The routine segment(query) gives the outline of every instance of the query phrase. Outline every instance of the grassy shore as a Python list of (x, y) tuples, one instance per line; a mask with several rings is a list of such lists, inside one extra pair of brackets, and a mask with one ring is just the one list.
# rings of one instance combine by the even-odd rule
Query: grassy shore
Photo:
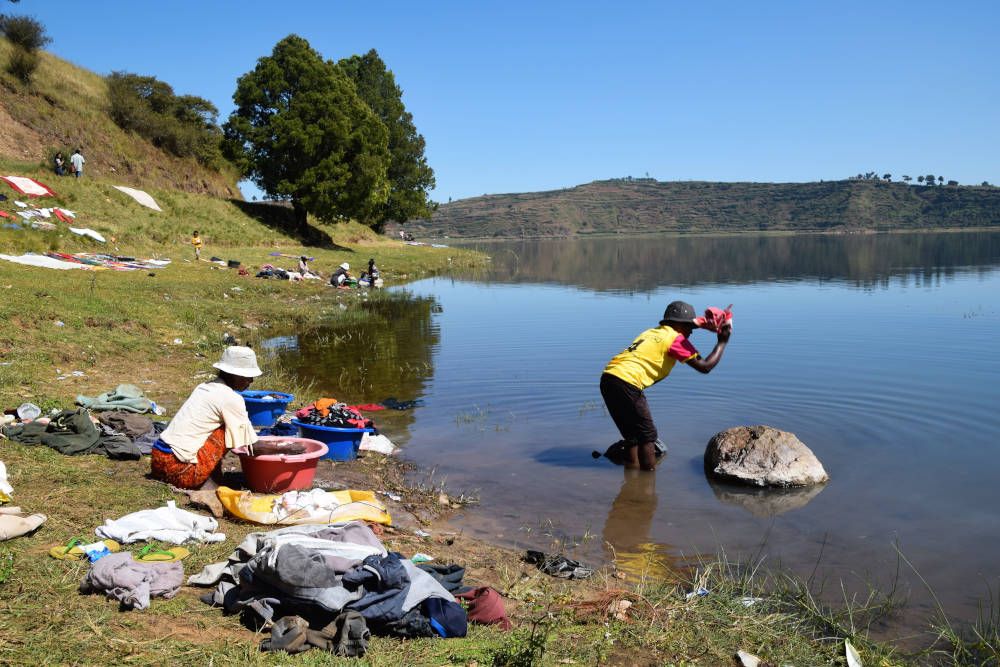
[[(0, 262), (0, 306), (6, 326), (0, 332), (0, 393), (7, 408), (29, 400), (46, 408), (71, 406), (75, 395), (101, 393), (121, 382), (136, 383), (172, 414), (222, 350), (224, 333), (252, 343), (292, 327), (306, 336), (316, 326), (334, 330), (376, 318), (366, 302), (407, 296), (332, 289), (321, 283), (258, 280), (209, 263), (191, 261), (190, 231), (197, 227), (206, 240), (205, 255), (239, 260), (254, 269), (262, 263), (293, 264), (270, 253), (309, 254), (323, 272), (346, 260), (357, 269), (374, 255), (388, 284), (486, 264), (486, 257), (467, 250), (406, 246), (351, 223), (291, 232), (282, 209), (150, 190), (166, 211), (161, 214), (142, 209), (102, 181), (60, 179), (54, 183), (61, 205), (78, 212), (81, 224), (111, 237), (121, 254), (172, 258), (172, 265), (156, 272), (58, 271)], [(718, 561), (668, 577), (618, 572), (612, 564), (585, 582), (568, 582), (548, 577), (520, 561), (518, 554), (450, 532), (442, 521), (452, 509), (439, 503), (440, 490), (425, 472), (409, 470), (402, 461), (375, 456), (349, 463), (322, 462), (317, 475), (324, 483), (400, 494), (402, 502), (388, 501), (395, 524), (383, 537), (388, 547), (409, 554), (419, 550), (467, 567), (467, 580), (501, 590), (518, 629), (512, 634), (473, 625), (468, 638), (445, 641), (374, 639), (365, 665), (684, 664), (733, 665), (736, 650), (746, 650), (774, 664), (844, 664), (843, 640), (849, 636), (871, 666), (903, 663), (891, 648), (867, 641), (867, 626), (888, 604), (878, 598), (838, 611), (820, 605), (803, 585)], [(0, 441), (0, 459), (7, 463), (17, 505), (49, 515), (49, 521), (33, 535), (0, 544), (0, 664), (288, 664), (292, 658), (258, 652), (260, 636), (197, 600), (200, 590), (185, 588), (174, 600), (154, 600), (149, 611), (121, 613), (113, 602), (76, 592), (86, 565), (47, 558), (48, 547), (91, 532), (105, 520), (183, 498), (146, 477), (149, 462), (117, 462), (94, 456), (64, 457), (46, 448)], [(2, 229), (0, 239), (4, 251), (103, 251), (107, 248), (67, 233)], [(260, 527), (223, 519), (226, 543), (194, 547), (184, 567), (188, 575), (226, 556), (244, 535)], [(281, 366), (271, 365), (260, 383), (309, 397), (308, 388)], [(350, 664), (314, 651), (293, 659), (300, 664)], [(688, 599), (686, 594), (701, 585), (712, 593)], [(0, 165), (22, 174), (30, 165)], [(429, 531), (431, 537), (416, 537), (416, 528)], [(391, 417), (382, 428), (392, 437)]]

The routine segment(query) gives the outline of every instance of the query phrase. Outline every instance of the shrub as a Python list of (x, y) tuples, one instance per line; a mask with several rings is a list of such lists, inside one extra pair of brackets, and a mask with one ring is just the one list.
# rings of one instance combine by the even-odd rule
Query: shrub
[(44, 25), (32, 17), (24, 16), (18, 16), (0, 15), (0, 30), (12, 44), (30, 53), (34, 52), (51, 42), (51, 38), (46, 35)]
[(123, 72), (114, 72), (108, 78), (110, 114), (115, 123), (123, 129), (136, 132), (159, 148), (180, 157), (193, 157), (200, 163), (210, 167), (218, 167), (222, 160), (220, 145), (222, 134), (217, 122), (217, 109), (211, 102), (199, 97), (187, 95), (176, 96), (171, 86), (150, 76), (144, 76)]
[(10, 57), (7, 68), (9, 72), (24, 83), (30, 83), (32, 77), (38, 65), (39, 59), (38, 55), (34, 52), (24, 50), (23, 48), (16, 47), (11, 50)]

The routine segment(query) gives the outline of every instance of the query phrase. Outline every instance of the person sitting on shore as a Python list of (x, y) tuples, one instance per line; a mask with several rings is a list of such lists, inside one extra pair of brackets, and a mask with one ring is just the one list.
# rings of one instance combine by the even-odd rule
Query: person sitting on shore
[(198, 385), (154, 444), (151, 461), (151, 476), (181, 489), (210, 491), (204, 498), (189, 494), (191, 498), (207, 504), (215, 511), (214, 490), (221, 481), (221, 464), (227, 449), (249, 446), (257, 441), (257, 435), (250, 421), (243, 398), (237, 393), (248, 388), (255, 377), (262, 374), (253, 350), (248, 347), (230, 346), (225, 349), (219, 362), (212, 365), (219, 373), (215, 380)]
[(380, 274), (379, 270), (375, 264), (374, 258), (370, 258), (368, 262), (368, 270), (362, 273), (359, 279), (359, 283), (365, 283), (370, 286), (374, 287), (376, 280), (380, 279)]
[(313, 271), (308, 265), (309, 258), (305, 255), (299, 256), (298, 269), (298, 273), (300, 273), (303, 278), (321, 278), (318, 272)]
[(350, 267), (348, 263), (344, 262), (338, 267), (331, 276), (330, 283), (332, 286), (339, 287), (344, 286), (351, 277), (349, 271)]

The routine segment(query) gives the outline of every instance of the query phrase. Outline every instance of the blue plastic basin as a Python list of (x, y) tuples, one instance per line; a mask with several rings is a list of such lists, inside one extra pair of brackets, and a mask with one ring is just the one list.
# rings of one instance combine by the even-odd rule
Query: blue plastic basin
[[(255, 390), (247, 390), (240, 393), (244, 400), (251, 424), (258, 427), (270, 427), (274, 425), (278, 418), (284, 414), (288, 406), (294, 399), (294, 395), (275, 391)], [(279, 398), (264, 399), (265, 396), (275, 396)]]
[(350, 428), (328, 427), (303, 423), (297, 420), (291, 420), (299, 429), (300, 437), (317, 440), (328, 445), (328, 453), (321, 458), (343, 461), (354, 459), (359, 448), (364, 433), (374, 433), (374, 428)]

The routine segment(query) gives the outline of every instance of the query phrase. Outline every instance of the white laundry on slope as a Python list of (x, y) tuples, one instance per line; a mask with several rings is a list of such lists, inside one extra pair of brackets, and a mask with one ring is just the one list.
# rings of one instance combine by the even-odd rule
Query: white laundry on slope
[(98, 537), (114, 540), (123, 544), (139, 541), (157, 541), (181, 544), (187, 541), (210, 542), (220, 542), (226, 539), (225, 534), (216, 532), (219, 524), (214, 518), (200, 515), (189, 511), (177, 508), (175, 501), (168, 501), (166, 506), (152, 510), (144, 510), (127, 515), (117, 520), (107, 520), (104, 525), (97, 528), (95, 532)]

